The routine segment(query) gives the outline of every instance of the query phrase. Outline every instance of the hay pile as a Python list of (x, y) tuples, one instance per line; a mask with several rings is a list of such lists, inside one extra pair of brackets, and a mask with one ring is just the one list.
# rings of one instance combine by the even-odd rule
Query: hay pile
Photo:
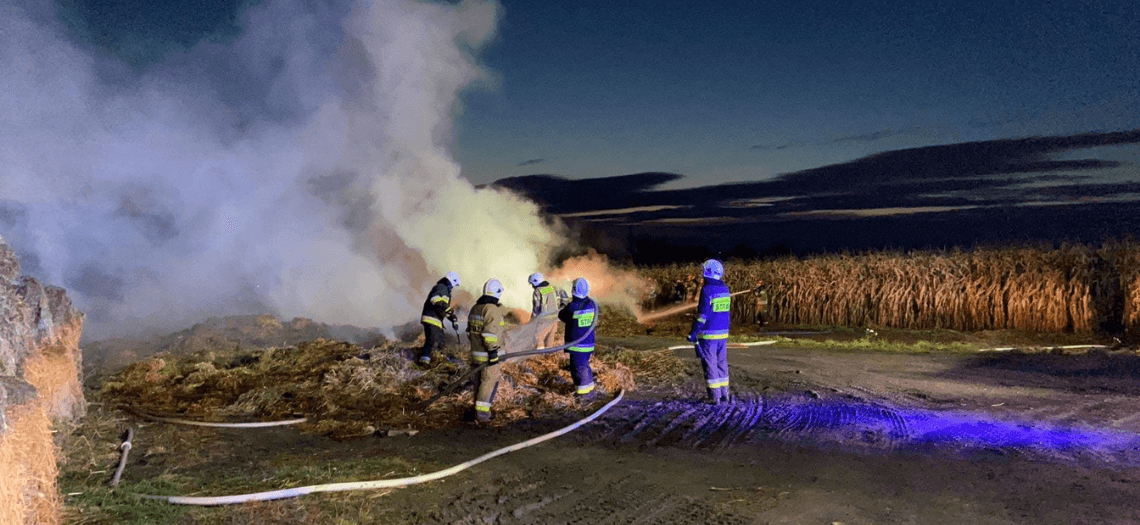
[[(461, 388), (421, 411), (419, 406), (470, 369), (464, 360), (439, 355), (430, 371), (418, 370), (410, 361), (415, 349), (392, 343), (369, 349), (349, 343), (321, 339), (292, 346), (263, 349), (199, 352), (179, 358), (161, 354), (129, 366), (103, 383), (102, 392), (109, 400), (151, 413), (208, 421), (278, 420), (302, 416), (310, 419), (300, 427), (305, 431), (338, 437), (360, 436), (387, 429), (416, 428), (440, 428), (454, 425), (473, 404), (471, 387)], [(566, 355), (560, 353), (505, 362), (494, 409), (497, 423), (584, 410), (575, 403)], [(594, 357), (595, 379), (602, 391), (634, 390), (634, 372), (614, 355)]]

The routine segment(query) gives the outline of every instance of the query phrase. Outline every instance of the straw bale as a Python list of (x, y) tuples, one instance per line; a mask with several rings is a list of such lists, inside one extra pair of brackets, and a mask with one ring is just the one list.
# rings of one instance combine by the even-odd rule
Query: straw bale
[(11, 407), (7, 415), (9, 426), (0, 438), (0, 524), (59, 524), (61, 503), (56, 487), (58, 472), (56, 452), (51, 433), (51, 419), (44, 403), (36, 401)]

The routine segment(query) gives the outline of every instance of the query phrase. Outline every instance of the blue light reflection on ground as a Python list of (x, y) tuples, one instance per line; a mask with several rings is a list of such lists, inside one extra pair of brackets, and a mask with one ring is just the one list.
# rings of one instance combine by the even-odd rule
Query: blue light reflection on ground
[(984, 414), (906, 409), (895, 409), (907, 422), (911, 443), (941, 445), (964, 448), (1010, 449), (1050, 457), (1070, 459), (1089, 457), (1109, 461), (1140, 464), (1140, 436), (1133, 433), (1045, 422), (1001, 420)]
[(731, 405), (714, 406), (692, 401), (674, 401), (651, 403), (632, 403), (611, 417), (611, 426), (606, 433), (619, 441), (655, 446), (713, 448), (775, 440), (862, 452), (920, 451), (925, 452), (969, 453), (980, 451), (1017, 454), (1027, 457), (1059, 461), (1090, 460), (1128, 466), (1140, 466), (1140, 434), (1078, 425), (1015, 419), (980, 413), (894, 406), (883, 402), (848, 398), (817, 398), (810, 396), (785, 394), (770, 397), (742, 399)]

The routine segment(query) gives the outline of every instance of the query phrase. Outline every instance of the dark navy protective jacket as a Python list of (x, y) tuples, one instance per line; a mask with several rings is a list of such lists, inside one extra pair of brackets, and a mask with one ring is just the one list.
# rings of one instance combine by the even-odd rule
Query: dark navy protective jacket
[(706, 277), (699, 296), (697, 316), (693, 323), (690, 335), (701, 339), (712, 340), (728, 338), (730, 326), (730, 315), (731, 293), (723, 281)]
[[(596, 303), (588, 297), (582, 298), (574, 297), (570, 303), (559, 312), (558, 317), (562, 322), (566, 323), (565, 338), (565, 343), (572, 343), (588, 332), (593, 324), (597, 322), (599, 312)], [(566, 349), (573, 352), (593, 352), (595, 344), (595, 332), (591, 332), (583, 340)]]
[(440, 279), (433, 287), (429, 293), (424, 303), (421, 318), (421, 322), (443, 328), (443, 321), (450, 306), (451, 300), (452, 287), (450, 282), (446, 277)]

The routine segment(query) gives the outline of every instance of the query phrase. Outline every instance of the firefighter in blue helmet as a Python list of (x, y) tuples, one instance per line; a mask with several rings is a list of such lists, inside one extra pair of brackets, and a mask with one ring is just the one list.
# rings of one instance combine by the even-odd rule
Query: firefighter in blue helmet
[(424, 302), (421, 318), (421, 322), (424, 328), (425, 340), (424, 345), (417, 360), (419, 364), (425, 367), (431, 365), (432, 353), (435, 349), (444, 347), (444, 321), (449, 320), (454, 330), (458, 330), (457, 318), (451, 306), (451, 295), (454, 288), (460, 286), (460, 276), (455, 272), (449, 272), (433, 286)]
[(475, 416), (477, 421), (483, 422), (491, 420), (491, 409), (501, 374), (499, 362), (503, 351), (503, 336), (507, 329), (505, 319), (508, 310), (499, 302), (504, 289), (497, 279), (490, 279), (484, 285), (483, 294), (469, 312), (467, 332), (471, 346), (471, 367), (487, 364), (475, 379)]
[(729, 289), (722, 280), (724, 269), (722, 263), (713, 258), (704, 263), (703, 274), (704, 281), (699, 296), (697, 316), (692, 326), (688, 339), (696, 344), (697, 355), (701, 359), (711, 401), (716, 404), (731, 402), (726, 347), (730, 326), (730, 313), (731, 295)]
[(583, 339), (566, 349), (570, 356), (572, 378), (576, 389), (575, 394), (582, 402), (593, 399), (595, 386), (590, 365), (590, 359), (594, 350), (595, 334), (593, 330), (599, 319), (599, 310), (595, 301), (588, 297), (589, 285), (585, 278), (576, 278), (572, 284), (572, 299), (558, 314), (559, 320), (566, 324), (564, 341), (568, 344)]

